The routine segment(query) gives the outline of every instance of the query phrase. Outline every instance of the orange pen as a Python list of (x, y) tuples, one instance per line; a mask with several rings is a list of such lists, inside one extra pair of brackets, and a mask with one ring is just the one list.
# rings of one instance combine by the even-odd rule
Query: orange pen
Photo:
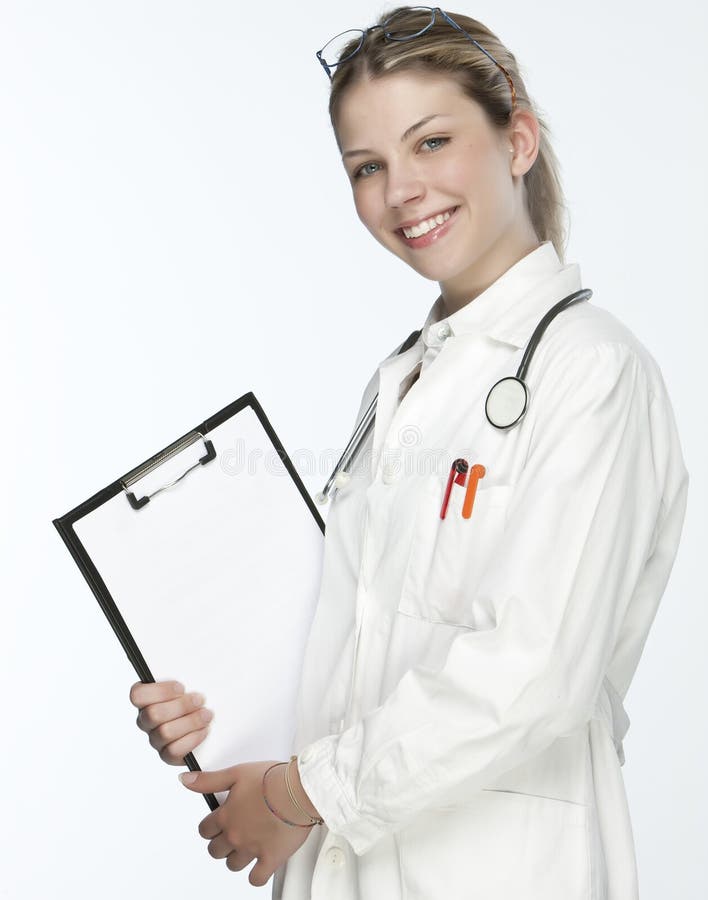
[(473, 504), (476, 492), (478, 480), (484, 476), (486, 471), (485, 467), (481, 464), (474, 464), (469, 473), (468, 482), (462, 509), (462, 516), (467, 519), (471, 518)]

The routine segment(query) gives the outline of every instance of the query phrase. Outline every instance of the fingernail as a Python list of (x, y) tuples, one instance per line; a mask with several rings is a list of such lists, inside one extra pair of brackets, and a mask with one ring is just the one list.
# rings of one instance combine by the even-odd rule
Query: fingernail
[(192, 785), (199, 775), (195, 772), (188, 772), (186, 773), (182, 773), (178, 776), (183, 785)]
[(204, 722), (209, 722), (213, 717), (213, 711), (207, 709), (203, 709), (199, 711), (201, 717)]
[(203, 705), (205, 701), (205, 696), (200, 693), (195, 693), (192, 697), (192, 701), (196, 708), (197, 707)]
[(176, 693), (184, 693), (185, 689), (184, 685), (179, 682), (175, 682), (174, 685), (174, 689)]

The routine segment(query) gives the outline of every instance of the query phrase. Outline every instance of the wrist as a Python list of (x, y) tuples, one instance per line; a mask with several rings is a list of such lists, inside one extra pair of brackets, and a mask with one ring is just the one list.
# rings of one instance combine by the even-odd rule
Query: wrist
[(311, 816), (317, 818), (321, 818), (320, 813), (311, 801), (304, 788), (300, 779), (297, 756), (283, 768), (285, 774), (286, 767), (291, 788), (299, 805)]
[[(284, 763), (276, 763), (263, 774), (262, 792), (264, 801), (272, 814), (289, 826), (312, 827), (313, 822), (292, 821), (293, 817), (289, 810), (291, 801), (285, 780), (278, 777), (277, 773), (271, 770), (288, 765)], [(297, 817), (300, 821), (304, 817), (309, 819), (308, 815), (300, 810)], [(270, 781), (267, 785), (266, 780), (269, 776)]]

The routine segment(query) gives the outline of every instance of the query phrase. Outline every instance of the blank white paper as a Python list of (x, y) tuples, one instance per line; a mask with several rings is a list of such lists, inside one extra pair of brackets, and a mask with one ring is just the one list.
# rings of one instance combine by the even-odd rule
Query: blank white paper
[[(318, 597), (324, 536), (297, 486), (285, 468), (255, 412), (247, 406), (204, 436), (214, 444), (216, 459), (193, 470), (173, 486), (155, 495), (141, 510), (132, 509), (124, 491), (77, 521), (73, 527), (108, 589), (155, 679), (174, 679), (206, 695), (206, 705), (215, 712), (209, 735), (193, 753), (202, 769), (217, 769), (252, 760), (289, 758), (295, 731), (295, 705), (305, 644)], [(175, 479), (206, 452), (201, 439), (131, 487), (138, 498)]]

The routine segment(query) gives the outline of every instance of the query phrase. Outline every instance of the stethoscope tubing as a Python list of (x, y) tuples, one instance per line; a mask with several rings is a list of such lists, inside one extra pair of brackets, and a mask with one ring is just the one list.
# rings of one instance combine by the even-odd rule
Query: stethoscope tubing
[(378, 396), (377, 392), (356, 428), (334, 468), (322, 492), (318, 497), (325, 497), (319, 502), (325, 502), (335, 480), (351, 461), (365, 441), (374, 422)]
[[(343, 482), (350, 476), (345, 471), (365, 441), (374, 422), (378, 398), (378, 391), (358, 424), (323, 489), (315, 498), (318, 503), (325, 504), (329, 498), (329, 494), (335, 482)], [(593, 293), (591, 289), (581, 289), (564, 298), (548, 310), (538, 323), (525, 349), (515, 377), (522, 387), (527, 398), (529, 390), (525, 384), (525, 377), (534, 353), (549, 324), (557, 314), (576, 303), (589, 299)], [(412, 332), (395, 355), (400, 355), (416, 343), (423, 329)], [(516, 424), (526, 410), (526, 402), (522, 411), (512, 424)], [(486, 415), (490, 424), (498, 426)], [(488, 398), (496, 386), (495, 384), (490, 391)]]
[(538, 344), (551, 321), (559, 313), (574, 304), (590, 298), (593, 293), (591, 289), (581, 289), (565, 297), (551, 308), (539, 321), (526, 347), (516, 374), (517, 379), (524, 381), (531, 360)]

